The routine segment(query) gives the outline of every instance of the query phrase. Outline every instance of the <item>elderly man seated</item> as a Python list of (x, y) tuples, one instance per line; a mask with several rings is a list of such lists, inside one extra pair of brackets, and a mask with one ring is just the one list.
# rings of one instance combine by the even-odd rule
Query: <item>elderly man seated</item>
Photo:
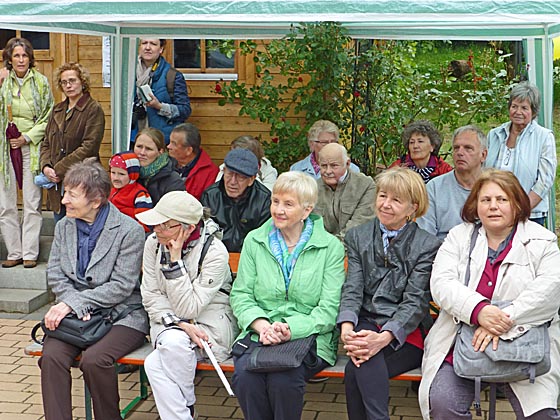
[(210, 209), (212, 218), (223, 230), (223, 242), (229, 252), (240, 252), (247, 233), (259, 227), (270, 218), (271, 192), (263, 184), (255, 181), (259, 167), (257, 158), (250, 150), (238, 148), (230, 151), (225, 157), (223, 178), (206, 189), (201, 196), (201, 203)]
[(466, 125), (455, 130), (452, 143), (454, 170), (432, 180), (426, 185), (429, 198), (429, 207), (427, 212), (424, 216), (417, 219), (417, 224), (422, 228), (443, 240), (452, 228), (462, 223), (461, 212), (464, 204), (475, 182), (481, 174), (483, 164), (487, 155), (487, 136), (475, 125)]
[(350, 170), (350, 161), (345, 147), (335, 142), (324, 146), (319, 153), (319, 159), (321, 178), (317, 180), (319, 193), (317, 205), (313, 211), (323, 216), (324, 226), (327, 231), (342, 239), (349, 228), (366, 222), (374, 217), (373, 205), (375, 200), (375, 184), (371, 177)]

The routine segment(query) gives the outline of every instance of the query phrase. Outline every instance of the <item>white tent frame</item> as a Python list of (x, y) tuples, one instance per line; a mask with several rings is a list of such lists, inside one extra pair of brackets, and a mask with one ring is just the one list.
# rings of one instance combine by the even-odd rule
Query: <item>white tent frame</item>
[(283, 37), (292, 25), (301, 22), (340, 21), (354, 38), (399, 39), (418, 39), (523, 40), (525, 45), (530, 79), (538, 85), (544, 95), (540, 123), (552, 129), (552, 64), (553, 50), (552, 39), (560, 33), (560, 0), (478, 0), (462, 2), (455, 0), (336, 0), (177, 0), (163, 1), (99, 0), (20, 0), (15, 5), (12, 1), (0, 0), (0, 26), (6, 29), (18, 29), (111, 36), (112, 68), (122, 71), (111, 71), (112, 139), (113, 151), (120, 151), (127, 146), (131, 119), (131, 101), (137, 38), (144, 36), (167, 38), (216, 39), (222, 38), (245, 39), (265, 39)]

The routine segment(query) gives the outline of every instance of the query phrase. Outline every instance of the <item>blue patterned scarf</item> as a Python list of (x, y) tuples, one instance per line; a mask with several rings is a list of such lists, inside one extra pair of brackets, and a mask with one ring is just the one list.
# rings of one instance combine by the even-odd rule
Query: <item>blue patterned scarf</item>
[(79, 278), (83, 278), (92, 254), (102, 230), (103, 230), (109, 211), (110, 206), (107, 204), (100, 208), (95, 220), (91, 225), (80, 219), (76, 219), (77, 234), (78, 240), (78, 260), (77, 269)]
[(408, 224), (408, 222), (407, 221), (400, 229), (396, 230), (390, 230), (385, 227), (382, 223), (379, 223), (380, 229), (382, 233), (384, 252), (386, 256), (388, 248), (391, 239), (395, 238), (399, 233), (403, 231)]
[(287, 292), (290, 284), (292, 272), (296, 262), (312, 234), (313, 230), (313, 221), (308, 217), (304, 222), (304, 226), (299, 239), (292, 253), (290, 253), (280, 230), (273, 226), (269, 234), (269, 244), (271, 251), (281, 267), (283, 274), (285, 283), (286, 291)]

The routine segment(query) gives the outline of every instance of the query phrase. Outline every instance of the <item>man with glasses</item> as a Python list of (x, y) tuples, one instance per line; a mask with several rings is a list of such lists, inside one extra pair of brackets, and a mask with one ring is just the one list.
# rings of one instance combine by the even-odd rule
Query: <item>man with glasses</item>
[[(316, 179), (321, 178), (320, 167), (318, 161), (319, 157), (319, 153), (324, 146), (330, 143), (338, 143), (339, 139), (339, 129), (333, 122), (326, 120), (317, 120), (311, 127), (308, 132), (308, 143), (311, 153), (305, 158), (293, 164), (290, 168), (291, 171), (302, 171), (312, 176)], [(360, 172), (360, 169), (354, 164), (350, 162), (350, 170), (354, 172)]]
[(252, 152), (246, 149), (237, 148), (230, 151), (223, 160), (225, 164), (223, 178), (206, 189), (202, 194), (201, 203), (211, 210), (211, 216), (223, 230), (223, 242), (229, 252), (240, 252), (245, 238), (248, 232), (261, 226), (270, 216), (271, 193), (263, 184), (255, 181), (258, 170), (258, 159)]

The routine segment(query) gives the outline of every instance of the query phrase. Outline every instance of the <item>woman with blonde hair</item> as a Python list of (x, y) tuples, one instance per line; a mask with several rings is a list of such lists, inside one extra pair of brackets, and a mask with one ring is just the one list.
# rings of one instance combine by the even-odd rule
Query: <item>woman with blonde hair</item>
[[(279, 176), (272, 193), (271, 218), (259, 228), (249, 233), (245, 239), (240, 259), (238, 272), (230, 297), (230, 302), (241, 331), (233, 350), (235, 369), (233, 387), (246, 420), (296, 420), (301, 418), (306, 381), (327, 366), (335, 364), (338, 338), (335, 328), (336, 316), (340, 300), (340, 292), (344, 277), (344, 248), (337, 238), (325, 231), (321, 217), (311, 213), (317, 200), (317, 183), (313, 178), (300, 172), (286, 172)], [(313, 345), (299, 367), (278, 371), (262, 373), (250, 371), (248, 365), (252, 350), (260, 346), (273, 346), (316, 335)]]
[(345, 236), (348, 259), (348, 273), (343, 288), (338, 320), (341, 330), (341, 340), (350, 359), (345, 370), (345, 384), (348, 416), (350, 420), (370, 420), (389, 419), (388, 407), (389, 399), (389, 378), (420, 366), (423, 352), (423, 339), (432, 323), (429, 311), (430, 292), (429, 283), (433, 260), (441, 242), (434, 236), (419, 228), (414, 219), (425, 214), (429, 204), (426, 189), (421, 177), (413, 171), (403, 168), (395, 168), (385, 171), (376, 177), (376, 199), (374, 205), (376, 216), (372, 221), (350, 229)]
[(154, 206), (167, 192), (174, 191), (185, 191), (185, 185), (184, 181), (179, 174), (174, 169), (174, 161), (169, 158), (165, 144), (164, 136), (163, 132), (155, 128), (149, 127), (141, 130), (137, 133), (134, 143), (134, 150), (141, 165), (139, 183), (147, 189)]

